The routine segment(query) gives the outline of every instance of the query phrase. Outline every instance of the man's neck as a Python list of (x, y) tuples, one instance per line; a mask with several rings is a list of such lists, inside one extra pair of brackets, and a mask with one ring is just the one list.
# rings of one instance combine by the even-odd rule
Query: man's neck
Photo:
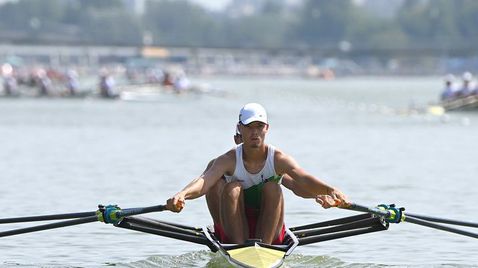
[(255, 147), (248, 147), (243, 145), (243, 159), (247, 161), (255, 161), (259, 160), (263, 161), (265, 158), (267, 154), (267, 148), (268, 148), (266, 144), (261, 145), (263, 146)]

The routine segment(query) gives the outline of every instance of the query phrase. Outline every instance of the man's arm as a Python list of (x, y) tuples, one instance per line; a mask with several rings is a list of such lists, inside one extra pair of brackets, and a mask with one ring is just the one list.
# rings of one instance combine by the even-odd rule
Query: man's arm
[(315, 198), (317, 195), (309, 191), (307, 188), (300, 184), (295, 180), (287, 174), (283, 174), (282, 180), (281, 184), (290, 190), (296, 195), (303, 198)]
[(278, 173), (284, 174), (282, 184), (286, 187), (291, 190), (297, 195), (304, 198), (315, 198), (324, 208), (341, 205), (341, 204), (348, 203), (347, 198), (341, 191), (336, 188), (329, 185), (323, 181), (313, 176), (300, 167), (296, 161), (291, 157), (278, 150), (276, 153), (276, 169)]
[(197, 178), (193, 180), (185, 187), (179, 192), (171, 198), (167, 200), (167, 206), (168, 210), (175, 212), (180, 212), (183, 208), (186, 200), (193, 199), (197, 198), (207, 193), (212, 186), (225, 174), (230, 170), (231, 164), (231, 150), (229, 152), (219, 157), (215, 160), (210, 162), (207, 168), (202, 175)]

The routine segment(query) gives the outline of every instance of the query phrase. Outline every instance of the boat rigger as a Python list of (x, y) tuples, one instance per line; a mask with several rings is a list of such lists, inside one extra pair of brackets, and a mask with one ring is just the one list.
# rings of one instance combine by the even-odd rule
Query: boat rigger
[(280, 267), (283, 263), (285, 258), (291, 254), (296, 247), (304, 245), (369, 233), (387, 230), (390, 223), (407, 222), (462, 235), (478, 239), (478, 234), (447, 226), (443, 224), (464, 226), (478, 228), (478, 223), (453, 220), (409, 213), (405, 215), (404, 208), (398, 208), (394, 205), (380, 205), (376, 207), (368, 207), (356, 204), (350, 204), (346, 209), (361, 212), (361, 214), (342, 218), (293, 227), (286, 229), (286, 236), (283, 243), (279, 245), (266, 244), (259, 240), (248, 240), (243, 244), (222, 244), (215, 235), (214, 230), (209, 227), (195, 227), (153, 219), (136, 215), (153, 212), (158, 212), (166, 210), (165, 205), (146, 207), (122, 209), (115, 205), (101, 206), (96, 211), (0, 219), (0, 224), (54, 220), (67, 220), (54, 223), (0, 232), (0, 237), (4, 237), (98, 221), (111, 224), (117, 227), (180, 240), (207, 246), (213, 252), (218, 252), (231, 264), (238, 267)]

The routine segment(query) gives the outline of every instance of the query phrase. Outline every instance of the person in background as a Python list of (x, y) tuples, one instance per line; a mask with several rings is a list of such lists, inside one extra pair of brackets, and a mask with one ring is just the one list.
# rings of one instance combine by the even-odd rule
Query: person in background
[(114, 78), (105, 70), (101, 70), (103, 71), (100, 71), (100, 81), (99, 85), (100, 89), (100, 95), (105, 98), (114, 98), (118, 96), (114, 90), (115, 82)]
[(190, 89), (191, 85), (191, 83), (189, 79), (187, 78), (185, 74), (181, 74), (175, 79), (173, 87), (175, 93), (180, 94), (186, 92)]
[(470, 85), (471, 91), (470, 95), (476, 97), (474, 98), (478, 97), (478, 84), (476, 83), (472, 83), (471, 87)]
[(174, 84), (174, 79), (172, 74), (168, 71), (164, 72), (163, 80), (161, 84), (163, 85), (161, 86), (168, 87), (172, 87)]
[(17, 82), (12, 65), (11, 65), (7, 63), (2, 65), (0, 70), (3, 78), (3, 90), (5, 95), (8, 96), (17, 96), (18, 94), (17, 88), (18, 86)]
[(449, 101), (455, 99), (457, 94), (456, 89), (454, 83), (455, 79), (454, 75), (450, 74), (447, 74), (444, 79), (445, 85), (441, 95), (441, 101)]
[(473, 84), (472, 86), (473, 77), (471, 73), (470, 72), (466, 72), (462, 75), (462, 80), (463, 82), (462, 86), (457, 93), (457, 97), (460, 98), (465, 98), (471, 95), (473, 90)]
[(69, 94), (71, 96), (75, 96), (78, 92), (79, 89), (78, 74), (75, 70), (71, 69), (66, 72), (66, 82), (67, 94)]
[(37, 80), (38, 78), (37, 84), (39, 88), (39, 96), (48, 96), (52, 94), (52, 82), (50, 78), (49, 78), (45, 69), (43, 68), (39, 68), (37, 71)]

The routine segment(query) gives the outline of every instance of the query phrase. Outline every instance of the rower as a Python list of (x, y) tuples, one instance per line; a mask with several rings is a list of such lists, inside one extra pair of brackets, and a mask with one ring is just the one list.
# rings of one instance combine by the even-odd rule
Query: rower
[(74, 96), (78, 93), (79, 85), (78, 78), (78, 74), (75, 70), (71, 69), (66, 71), (66, 84), (67, 94), (71, 95), (69, 96)]
[(37, 84), (39, 88), (39, 96), (49, 96), (52, 92), (52, 82), (44, 68), (40, 68), (37, 72)]
[(473, 75), (469, 72), (465, 72), (462, 77), (463, 82), (462, 86), (457, 93), (457, 96), (463, 98), (470, 96), (472, 94), (473, 88), (472, 82), (473, 80)]
[(14, 96), (18, 95), (17, 88), (17, 81), (14, 74), (12, 65), (11, 65), (7, 63), (2, 65), (0, 69), (0, 73), (3, 78), (3, 90), (5, 95), (8, 96)]
[[(209, 211), (213, 220), (216, 231), (217, 229), (221, 230), (220, 223), (220, 201), (226, 181), (226, 177), (223, 176), (210, 190), (206, 195), (206, 199)], [(299, 184), (294, 181), (289, 175), (283, 173), (281, 184), (290, 190), (298, 196), (305, 198), (315, 198), (316, 194), (312, 191), (311, 193), (308, 188), (304, 188), (305, 184)], [(239, 123), (236, 123), (236, 129), (235, 134), (233, 137), (235, 144), (238, 145), (242, 143), (242, 137), (239, 131)], [(211, 167), (215, 159), (212, 159), (208, 164), (206, 169), (204, 173)], [(314, 180), (309, 183), (314, 184)]]
[(99, 85), (100, 93), (101, 97), (106, 98), (114, 98), (118, 96), (114, 88), (116, 83), (115, 82), (114, 78), (105, 70), (101, 70), (100, 73), (100, 80)]
[(183, 73), (179, 75), (178, 76), (175, 80), (173, 85), (173, 89), (176, 94), (181, 94), (188, 91), (191, 87), (191, 83), (184, 73)]
[(457, 93), (454, 84), (455, 79), (454, 75), (450, 74), (449, 74), (445, 76), (444, 81), (445, 83), (444, 88), (441, 95), (441, 101), (449, 101), (455, 99)]
[[(243, 143), (216, 158), (204, 173), (192, 181), (182, 190), (167, 200), (167, 208), (174, 212), (179, 212), (184, 208), (185, 200), (194, 199), (206, 194), (211, 198), (216, 198), (218, 205), (216, 217), (211, 209), (212, 218), (217, 222), (215, 228), (215, 232), (221, 242), (242, 244), (249, 238), (261, 239), (264, 243), (273, 244), (281, 244), (285, 234), (284, 217), (284, 202), (280, 185), (282, 183), (300, 196), (313, 198), (325, 208), (341, 206), (348, 203), (346, 196), (340, 191), (308, 173), (298, 165), (293, 158), (274, 146), (265, 143), (265, 137), (269, 129), (266, 110), (258, 103), (249, 103), (242, 108), (239, 115), (238, 131), (241, 136)], [(223, 183), (222, 190), (216, 190), (218, 182)], [(224, 182), (220, 182), (222, 177), (226, 178)]]

